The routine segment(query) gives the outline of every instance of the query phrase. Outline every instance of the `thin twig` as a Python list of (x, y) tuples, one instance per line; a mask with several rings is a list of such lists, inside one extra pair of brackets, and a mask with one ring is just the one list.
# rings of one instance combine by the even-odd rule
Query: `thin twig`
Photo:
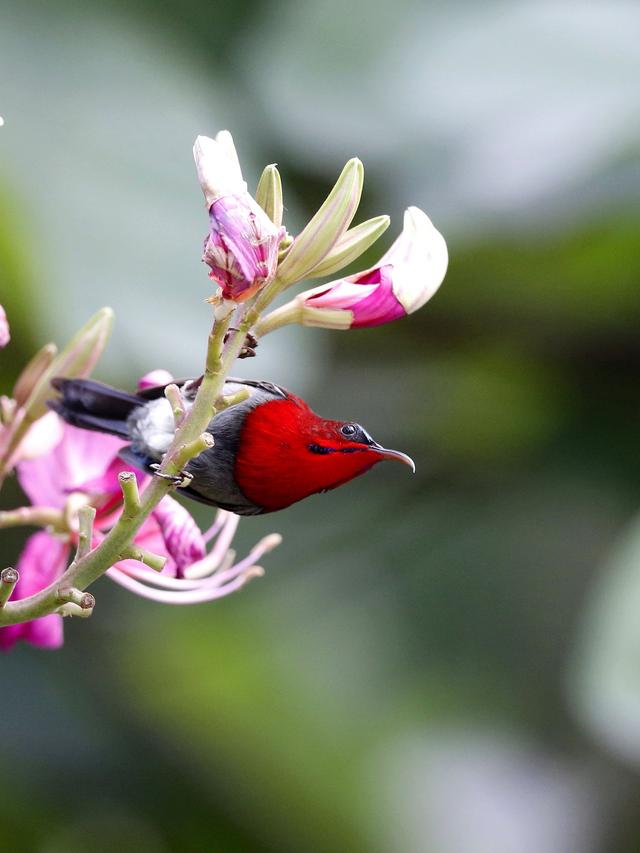
[(4, 569), (0, 574), (0, 609), (3, 608), (10, 598), (18, 581), (20, 576), (18, 571), (15, 569), (10, 567)]
[(133, 518), (140, 510), (141, 504), (136, 475), (132, 472), (125, 471), (118, 474), (119, 483), (122, 491), (124, 504), (123, 513), (123, 517), (128, 518)]
[(76, 563), (87, 555), (91, 549), (93, 534), (93, 524), (96, 513), (95, 508), (89, 505), (83, 505), (78, 511), (78, 522), (79, 526), (78, 543), (74, 561)]

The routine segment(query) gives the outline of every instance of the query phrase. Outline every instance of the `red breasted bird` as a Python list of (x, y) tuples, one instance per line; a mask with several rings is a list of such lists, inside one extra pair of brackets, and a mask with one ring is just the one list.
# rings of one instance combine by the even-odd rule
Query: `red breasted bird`
[[(324, 419), (315, 414), (305, 402), (277, 385), (268, 382), (233, 379), (225, 384), (224, 395), (234, 394), (244, 388), (250, 393), (246, 400), (222, 411), (210, 421), (208, 428), (216, 443), (190, 462), (185, 470), (193, 479), (179, 491), (195, 500), (243, 515), (252, 515), (280, 510), (312, 494), (333, 489), (364, 473), (385, 458), (402, 462), (416, 470), (412, 460), (401, 452), (382, 448), (359, 424)], [(151, 473), (170, 446), (175, 430), (172, 410), (161, 385), (132, 395), (91, 380), (57, 378), (51, 383), (62, 395), (49, 403), (68, 423), (81, 428), (113, 434), (131, 442), (119, 453), (123, 459), (139, 469)], [(198, 381), (181, 383), (187, 408), (193, 400)]]

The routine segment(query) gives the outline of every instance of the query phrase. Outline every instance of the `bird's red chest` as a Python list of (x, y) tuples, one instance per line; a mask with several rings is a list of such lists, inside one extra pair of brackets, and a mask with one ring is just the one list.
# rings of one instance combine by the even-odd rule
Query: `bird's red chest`
[[(292, 397), (285, 400), (270, 401), (259, 406), (247, 415), (241, 434), (235, 466), (235, 473), (237, 484), (248, 499), (268, 511), (278, 510), (317, 492), (334, 488), (365, 472), (378, 460), (364, 449), (356, 448), (348, 451), (327, 440), (327, 422), (319, 418), (302, 400)], [(331, 448), (326, 452), (313, 451), (311, 447)]]

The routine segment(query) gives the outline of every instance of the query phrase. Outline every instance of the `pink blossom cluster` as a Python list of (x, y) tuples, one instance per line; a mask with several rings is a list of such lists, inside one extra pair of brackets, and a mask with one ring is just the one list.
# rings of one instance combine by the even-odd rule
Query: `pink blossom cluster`
[[(52, 413), (45, 418), (55, 420), (54, 429), (58, 439), (52, 449), (45, 443), (42, 455), (19, 461), (16, 467), (19, 483), (33, 506), (48, 517), (59, 515), (62, 526), (38, 531), (28, 538), (16, 567), (20, 576), (12, 598), (21, 599), (39, 592), (63, 574), (78, 543), (77, 510), (83, 503), (96, 507), (92, 546), (97, 546), (116, 521), (122, 509), (122, 494), (117, 474), (127, 469), (117, 455), (125, 442), (115, 437), (79, 429), (64, 423)], [(239, 519), (232, 513), (219, 510), (212, 526), (203, 533), (189, 512), (176, 500), (167, 495), (155, 508), (137, 533), (133, 544), (167, 558), (162, 572), (156, 572), (131, 559), (122, 560), (108, 570), (107, 575), (118, 584), (144, 597), (163, 603), (186, 604), (209, 601), (230, 594), (263, 571), (256, 564), (263, 554), (279, 544), (280, 537), (274, 534), (261, 540), (245, 558), (235, 563), (235, 554), (230, 547)], [(63, 643), (62, 615), (54, 613), (29, 622), (0, 628), (0, 649), (8, 650), (21, 640), (40, 647), (57, 648)], [(155, 371), (140, 381), (141, 388), (166, 377), (164, 372)], [(149, 478), (138, 472), (138, 484), (141, 489)]]

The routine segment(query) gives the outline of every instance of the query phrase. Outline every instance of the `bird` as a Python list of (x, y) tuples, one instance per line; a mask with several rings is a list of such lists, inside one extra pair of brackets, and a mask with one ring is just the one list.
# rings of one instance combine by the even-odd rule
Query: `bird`
[[(332, 490), (363, 474), (380, 461), (396, 460), (416, 470), (413, 460), (402, 452), (385, 448), (376, 442), (359, 423), (322, 419), (300, 398), (274, 383), (260, 380), (228, 379), (224, 387), (224, 395), (248, 394), (245, 399), (215, 414), (206, 429), (214, 438), (214, 445), (190, 461), (185, 470), (186, 476), (178, 491), (191, 499), (244, 516), (263, 514), (281, 510), (313, 494)], [(47, 404), (68, 423), (79, 428), (112, 434), (130, 442), (118, 453), (123, 460), (144, 472), (154, 474), (170, 446), (176, 430), (174, 415), (163, 384), (130, 394), (91, 379), (72, 379), (56, 377), (51, 384), (60, 395)], [(194, 400), (201, 378), (178, 382), (187, 412)]]

